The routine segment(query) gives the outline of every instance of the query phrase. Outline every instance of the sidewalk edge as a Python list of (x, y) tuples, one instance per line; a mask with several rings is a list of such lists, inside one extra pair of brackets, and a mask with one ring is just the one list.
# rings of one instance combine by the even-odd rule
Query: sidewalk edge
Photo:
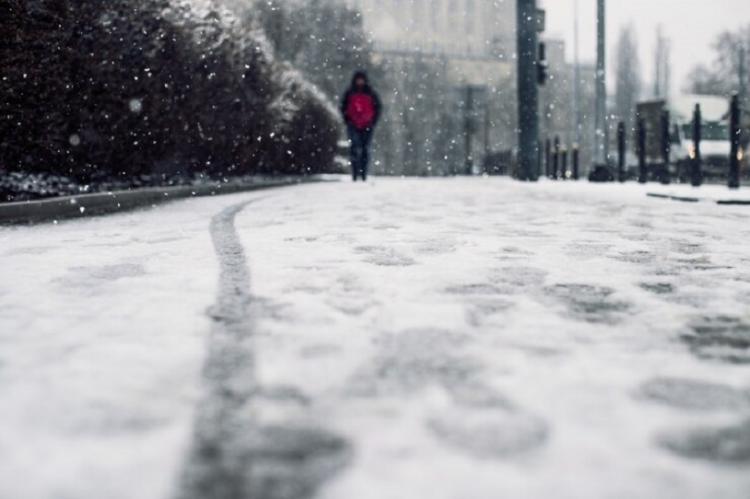
[(186, 198), (212, 196), (228, 194), (317, 182), (335, 181), (327, 176), (269, 178), (250, 183), (218, 183), (209, 185), (191, 186), (158, 187), (68, 196), (39, 200), (5, 203), (0, 203), (0, 225), (13, 225), (32, 224), (118, 213)]

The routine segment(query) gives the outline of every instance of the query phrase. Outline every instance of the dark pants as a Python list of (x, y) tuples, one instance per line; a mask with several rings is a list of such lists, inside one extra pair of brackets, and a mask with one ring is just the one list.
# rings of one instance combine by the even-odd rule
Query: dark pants
[(348, 133), (351, 145), (351, 156), (352, 176), (355, 181), (360, 177), (363, 181), (367, 181), (369, 158), (369, 149), (372, 137), (372, 129), (360, 130), (352, 126), (348, 126)]

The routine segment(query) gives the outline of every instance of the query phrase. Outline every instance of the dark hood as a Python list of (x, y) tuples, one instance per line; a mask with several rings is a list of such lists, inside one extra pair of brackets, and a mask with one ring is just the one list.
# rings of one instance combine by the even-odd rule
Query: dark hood
[(367, 73), (364, 71), (358, 71), (354, 73), (351, 82), (350, 87), (352, 90), (356, 89), (356, 80), (362, 77), (365, 81), (365, 85), (364, 89), (369, 92), (370, 88), (369, 79)]

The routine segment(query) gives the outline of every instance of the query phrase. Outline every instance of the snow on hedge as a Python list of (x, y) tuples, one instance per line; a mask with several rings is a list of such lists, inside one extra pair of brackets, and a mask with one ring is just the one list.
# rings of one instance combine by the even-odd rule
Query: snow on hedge
[(239, 18), (215, 0), (113, 0), (108, 2), (61, 0), (9, 0), (6, 14), (0, 16), (0, 30), (10, 33), (11, 43), (1, 46), (0, 90), (9, 97), (0, 103), (0, 170), (58, 173), (86, 179), (102, 176), (127, 177), (140, 174), (209, 172), (213, 174), (284, 173), (321, 172), (331, 167), (341, 124), (329, 101), (297, 72), (276, 60), (270, 43), (256, 23)]

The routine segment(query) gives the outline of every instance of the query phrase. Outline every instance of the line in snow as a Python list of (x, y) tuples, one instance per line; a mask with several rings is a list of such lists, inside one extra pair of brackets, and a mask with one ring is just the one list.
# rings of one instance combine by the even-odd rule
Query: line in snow
[(307, 406), (291, 412), (289, 420), (260, 423), (258, 415), (263, 408), (275, 404), (289, 405), (289, 401), (300, 396), (284, 388), (262, 387), (258, 381), (255, 370), (253, 303), (250, 285), (250, 272), (240, 238), (234, 224), (236, 215), (258, 198), (228, 207), (212, 218), (210, 232), (220, 266), (219, 287), (216, 301), (209, 311), (213, 321), (209, 349), (204, 369), (205, 393), (196, 411), (191, 448), (176, 493), (177, 499), (301, 499), (311, 496), (324, 480), (343, 467), (350, 457), (349, 445), (343, 438), (321, 429), (314, 424), (302, 423)]
[(239, 236), (234, 227), (235, 216), (252, 201), (232, 205), (213, 217), (209, 228), (220, 267), (218, 296), (213, 307), (209, 310), (213, 323), (204, 371), (205, 395), (196, 412), (192, 445), (178, 494), (183, 499), (243, 498), (247, 495), (244, 473), (249, 457), (238, 434), (253, 426), (249, 411), (245, 410), (255, 388), (254, 357), (251, 340), (253, 330), (250, 311), (250, 273)]

